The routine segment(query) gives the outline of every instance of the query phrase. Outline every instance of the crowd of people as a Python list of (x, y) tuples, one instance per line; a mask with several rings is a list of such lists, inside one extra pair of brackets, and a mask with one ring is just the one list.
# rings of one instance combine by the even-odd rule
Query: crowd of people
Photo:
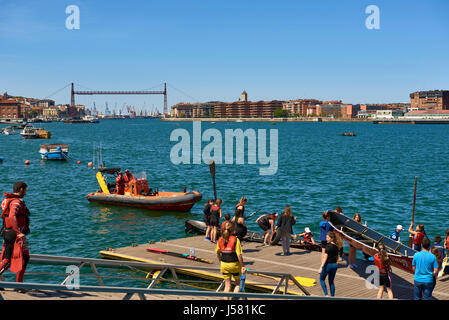
[[(207, 227), (205, 240), (216, 244), (217, 257), (221, 264), (221, 271), (225, 280), (225, 292), (231, 292), (233, 277), (235, 284), (234, 292), (238, 292), (239, 288), (240, 276), (246, 272), (243, 261), (242, 241), (248, 231), (245, 221), (245, 207), (247, 199), (242, 197), (235, 207), (233, 218), (227, 213), (224, 217), (225, 221), (220, 225), (220, 220), (223, 216), (221, 206), (224, 202), (220, 199), (207, 201), (204, 210), (204, 221)], [(4, 193), (4, 198), (1, 203), (3, 226), (0, 233), (4, 240), (0, 260), (0, 274), (9, 269), (16, 274), (16, 282), (22, 282), (30, 256), (27, 244), (26, 237), (30, 232), (30, 213), (23, 200), (27, 191), (27, 183), (18, 180), (13, 187), (13, 193)], [(414, 300), (430, 299), (435, 286), (438, 273), (442, 268), (443, 260), (449, 251), (449, 228), (446, 232), (443, 245), (441, 236), (436, 236), (432, 245), (422, 223), (415, 226), (412, 222), (408, 230), (412, 239), (412, 249), (417, 251), (413, 257), (412, 265), (414, 274)], [(337, 271), (337, 262), (343, 259), (343, 241), (339, 234), (332, 229), (330, 212), (322, 212), (322, 220), (319, 224), (320, 235), (318, 240), (321, 244), (321, 264), (318, 270), (320, 277), (320, 283), (325, 296), (329, 295), (326, 280), (328, 281), (330, 296), (335, 296), (335, 286), (334, 281)], [(310, 228), (306, 227), (302, 233), (293, 236), (293, 227), (297, 218), (293, 216), (291, 207), (287, 205), (280, 216), (276, 212), (262, 215), (255, 221), (264, 232), (263, 245), (269, 246), (275, 233), (279, 235), (282, 242), (282, 256), (290, 255), (290, 245), (291, 239), (303, 238), (300, 243), (316, 244)], [(380, 242), (377, 247), (377, 252), (372, 258), (365, 254), (365, 259), (372, 259), (378, 270), (378, 276), (379, 290), (376, 298), (382, 299), (385, 288), (389, 298), (393, 299), (391, 275), (392, 271), (391, 266), (392, 262), (384, 245)], [(357, 268), (356, 261), (356, 248), (349, 244), (348, 266), (353, 269)], [(400, 235), (403, 230), (402, 225), (397, 225), (395, 229), (389, 236), (392, 240), (400, 242)], [(363, 224), (360, 213), (356, 213), (353, 217), (354, 221)], [(336, 206), (335, 211), (342, 214), (343, 210)], [(126, 180), (130, 178), (129, 172), (125, 171)], [(20, 250), (20, 254), (14, 254), (16, 250)]]
[[(205, 240), (217, 243), (216, 250), (218, 257), (222, 264), (221, 269), (226, 281), (225, 289), (229, 292), (231, 288), (231, 278), (234, 277), (236, 287), (233, 292), (238, 292), (239, 279), (241, 274), (244, 270), (241, 243), (247, 232), (244, 213), (247, 199), (242, 198), (236, 206), (233, 218), (227, 213), (221, 226), (221, 237), (217, 240), (219, 221), (222, 216), (221, 206), (222, 200), (209, 200), (206, 204), (204, 210), (204, 221), (207, 226), (206, 236)], [(445, 256), (445, 250), (449, 250), (449, 229), (447, 230), (443, 245), (441, 245), (442, 240), (441, 236), (436, 236), (432, 245), (425, 232), (422, 223), (415, 227), (413, 222), (408, 230), (412, 238), (412, 249), (418, 252), (413, 256), (414, 288), (414, 300), (430, 299), (436, 284), (437, 274), (441, 270), (443, 260)], [(335, 296), (335, 286), (334, 281), (337, 271), (337, 263), (343, 260), (343, 241), (338, 232), (334, 231), (330, 221), (331, 217), (330, 212), (322, 212), (322, 220), (319, 224), (320, 235), (318, 239), (321, 246), (321, 264), (318, 270), (321, 286), (325, 296)], [(273, 234), (279, 233), (282, 244), (282, 256), (290, 255), (290, 249), (291, 239), (303, 238), (300, 243), (317, 244), (309, 227), (306, 227), (302, 233), (293, 235), (293, 225), (297, 222), (290, 206), (286, 206), (280, 216), (276, 212), (264, 214), (258, 217), (256, 222), (264, 233), (263, 246), (270, 246)], [(385, 289), (389, 299), (393, 299), (392, 282), (392, 262), (384, 245), (380, 242), (377, 247), (377, 253), (372, 257), (366, 253), (362, 252), (366, 261), (373, 261), (378, 270), (378, 280), (379, 287), (377, 298), (382, 299)], [(349, 247), (347, 265), (352, 269), (357, 269), (356, 260), (357, 249), (348, 242)], [(395, 241), (400, 242), (400, 234), (403, 230), (402, 225), (397, 225), (395, 229), (388, 237)], [(223, 252), (233, 252), (231, 261), (223, 260)], [(365, 226), (359, 213), (353, 215), (353, 220)], [(334, 210), (339, 213), (343, 214), (343, 210), (337, 206)], [(355, 240), (360, 240), (362, 236), (358, 236)]]

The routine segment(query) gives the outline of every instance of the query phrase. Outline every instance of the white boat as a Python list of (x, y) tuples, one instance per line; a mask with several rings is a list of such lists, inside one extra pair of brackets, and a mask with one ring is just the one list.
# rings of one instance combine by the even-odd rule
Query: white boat
[(18, 133), (11, 127), (7, 127), (3, 129), (3, 134), (6, 135), (14, 135)]
[(98, 117), (96, 117), (91, 115), (87, 115), (83, 117), (82, 120), (90, 121), (92, 123), (99, 123), (99, 121)]
[(23, 138), (26, 139), (35, 139), (39, 138), (39, 135), (36, 128), (35, 128), (31, 125), (27, 124), (24, 128), (20, 133)]

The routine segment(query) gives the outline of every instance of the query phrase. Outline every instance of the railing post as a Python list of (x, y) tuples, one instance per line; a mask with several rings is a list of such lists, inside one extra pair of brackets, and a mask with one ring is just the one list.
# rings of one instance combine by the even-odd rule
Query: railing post
[(98, 281), (100, 285), (100, 286), (104, 286), (104, 284), (101, 276), (98, 272), (94, 263), (92, 262), (90, 262), (90, 265), (93, 271), (97, 277)]

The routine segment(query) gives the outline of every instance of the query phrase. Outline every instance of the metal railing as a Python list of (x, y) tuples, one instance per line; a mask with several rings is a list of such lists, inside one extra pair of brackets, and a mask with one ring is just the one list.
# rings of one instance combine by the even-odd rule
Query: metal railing
[[(157, 264), (138, 262), (74, 257), (41, 255), (30, 255), (30, 265), (49, 265), (76, 266), (80, 272), (82, 268), (90, 267), (92, 274), (78, 274), (81, 276), (95, 278), (99, 286), (80, 285), (74, 288), (67, 284), (73, 279), (73, 274), (52, 272), (48, 273), (27, 271), (27, 275), (41, 275), (64, 276), (64, 280), (60, 284), (38, 283), (19, 283), (7, 281), (0, 281), (0, 288), (4, 288), (32, 290), (45, 290), (66, 292), (123, 293), (126, 300), (137, 294), (140, 299), (146, 300), (145, 295), (169, 295), (211, 297), (224, 297), (254, 299), (327, 299), (328, 297), (313, 296), (291, 275), (287, 273), (248, 270), (246, 274), (258, 274), (274, 280), (280, 279), (277, 283), (265, 284), (264, 289), (268, 290), (274, 286), (270, 293), (234, 293), (222, 292), (224, 285), (224, 280), (215, 281), (193, 280), (184, 280), (179, 278), (177, 274), (195, 274), (191, 271), (211, 271), (215, 273), (210, 275), (211, 278), (218, 278), (216, 273), (220, 274), (220, 269), (207, 267), (165, 264)], [(99, 272), (98, 268), (124, 268), (147, 273), (147, 277), (143, 278), (113, 276), (103, 275)], [(150, 281), (149, 285), (145, 288), (139, 288), (127, 286), (105, 286), (105, 279), (116, 279), (139, 280), (146, 280), (146, 284)], [(189, 282), (202, 283), (217, 286), (217, 289), (190, 290), (182, 289), (183, 285), (189, 287)], [(161, 288), (155, 288), (156, 284), (165, 281), (174, 282), (177, 289)], [(155, 278), (148, 279), (149, 273), (143, 270), (161, 270)], [(172, 274), (173, 280), (162, 279), (168, 271)], [(288, 291), (289, 283), (300, 291)], [(251, 286), (257, 285), (251, 281)]]

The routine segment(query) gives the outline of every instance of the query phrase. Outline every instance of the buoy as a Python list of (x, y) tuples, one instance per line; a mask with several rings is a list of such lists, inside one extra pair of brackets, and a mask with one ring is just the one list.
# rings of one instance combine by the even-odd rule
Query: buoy
[(81, 161), (77, 161), (77, 164), (81, 164)]
[(92, 167), (93, 165), (92, 161), (91, 163), (90, 161), (88, 164), (89, 167)]
[(30, 163), (29, 159), (28, 161), (27, 159), (25, 162), (25, 165), (29, 165)]

